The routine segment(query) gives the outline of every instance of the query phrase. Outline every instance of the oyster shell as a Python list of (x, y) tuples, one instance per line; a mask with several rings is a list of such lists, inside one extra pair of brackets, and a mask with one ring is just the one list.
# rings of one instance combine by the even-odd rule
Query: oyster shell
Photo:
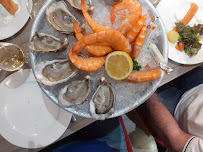
[(65, 82), (71, 78), (71, 77), (75, 76), (77, 72), (77, 68), (69, 61), (71, 60), (63, 59), (64, 60), (60, 59), (62, 60), (44, 61), (43, 61), (37, 64), (35, 69), (35, 73), (37, 80), (38, 81), (46, 85), (51, 86), (56, 85), (56, 84)]
[(58, 100), (59, 104), (63, 106), (64, 107), (68, 107), (74, 105), (79, 105), (83, 103), (87, 98), (90, 92), (91, 88), (91, 80), (90, 76), (87, 75), (83, 80), (75, 81), (74, 81), (70, 84), (69, 84), (62, 89), (60, 91), (58, 95)]
[(60, 39), (52, 35), (48, 34), (40, 33), (36, 32), (34, 36), (32, 38), (28, 46), (31, 50), (35, 51), (46, 52), (51, 52), (62, 51), (66, 49), (68, 45), (68, 41), (66, 37), (64, 40), (60, 40)]
[(99, 85), (92, 98), (90, 101), (90, 112), (93, 117), (100, 120), (103, 120), (109, 117), (109, 115), (113, 113), (114, 112), (115, 96), (115, 92), (113, 88), (110, 83), (104, 78), (106, 77), (101, 77), (100, 85)]
[[(71, 5), (71, 6), (80, 10), (81, 10), (81, 5), (80, 7), (81, 3), (81, 0), (67, 0)], [(94, 12), (94, 8), (91, 0), (86, 0), (88, 8), (88, 12), (91, 14)]]
[(46, 10), (46, 16), (48, 21), (53, 25), (55, 29), (63, 33), (67, 34), (74, 33), (74, 31), (73, 24), (76, 19), (77, 22), (77, 20), (74, 15), (71, 14), (67, 7), (66, 3), (63, 1), (58, 1), (60, 2), (55, 2), (50, 5)]

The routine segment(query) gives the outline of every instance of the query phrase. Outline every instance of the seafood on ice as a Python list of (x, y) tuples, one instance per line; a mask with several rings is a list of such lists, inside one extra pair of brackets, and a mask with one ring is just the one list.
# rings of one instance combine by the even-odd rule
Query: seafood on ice
[[(51, 86), (68, 81), (70, 82), (60, 90), (58, 94), (58, 104), (65, 108), (76, 105), (80, 105), (89, 99), (90, 109), (89, 108), (90, 115), (96, 119), (103, 120), (110, 117), (114, 113), (115, 109), (116, 94), (115, 93), (114, 86), (102, 75), (99, 85), (95, 88), (91, 86), (95, 83), (92, 77), (94, 73), (90, 73), (91, 77), (88, 75), (79, 80), (69, 81), (73, 77), (82, 70), (86, 72), (95, 72), (104, 66), (108, 54), (114, 51), (119, 51), (126, 52), (132, 58), (138, 59), (143, 47), (148, 28), (146, 24), (148, 15), (143, 14), (141, 5), (135, 0), (115, 0), (115, 4), (112, 9), (109, 20), (110, 25), (109, 26), (98, 23), (90, 16), (90, 12), (91, 8), (94, 9), (91, 0), (66, 0), (67, 2), (61, 1), (53, 2), (46, 10), (46, 15), (48, 22), (52, 24), (55, 29), (62, 33), (67, 34), (75, 33), (75, 35), (78, 41), (72, 45), (68, 53), (69, 59), (59, 59), (52, 61), (41, 61), (36, 66), (35, 72), (37, 80), (45, 85)], [(31, 40), (29, 47), (32, 50), (44, 52), (53, 52), (65, 50), (68, 45), (68, 39), (61, 40), (49, 34), (36, 33)], [(128, 83), (129, 82), (139, 83), (152, 81), (161, 77), (164, 73), (160, 68), (145, 68), (141, 72), (133, 71), (131, 73), (124, 81)], [(83, 15), (93, 32), (87, 35), (84, 34), (85, 26), (72, 14), (65, 5), (68, 1), (74, 8), (81, 9)], [(114, 25), (117, 18), (122, 19), (119, 27), (115, 29)], [(82, 54), (85, 50), (88, 55)], [(93, 88), (96, 91), (92, 93)], [(89, 96), (93, 94), (93, 96), (89, 98)]]
[[(72, 63), (79, 69), (90, 72), (96, 71), (100, 69), (104, 65), (106, 56), (109, 53), (115, 50), (118, 51), (123, 51), (127, 53), (136, 59), (137, 59), (141, 51), (144, 44), (145, 39), (147, 30), (147, 25), (145, 25), (148, 15), (142, 15), (142, 6), (135, 0), (123, 0), (116, 3), (113, 7), (110, 19), (113, 25), (116, 17), (117, 16), (124, 15), (123, 21), (117, 31), (112, 29), (112, 28), (105, 25), (101, 25), (95, 22), (90, 16), (87, 11), (87, 7), (86, 0), (82, 0), (81, 7), (83, 14), (89, 25), (94, 32), (94, 33), (84, 36), (81, 34), (80, 29), (77, 23), (75, 21), (74, 26), (75, 34), (78, 40), (73, 46), (69, 52), (69, 57)], [(158, 78), (162, 76), (162, 70), (158, 69), (153, 69), (150, 71), (134, 72), (126, 79), (135, 82), (144, 82), (151, 81)], [(81, 50), (84, 48), (94, 56), (85, 59), (81, 54)], [(105, 49), (110, 52), (103, 53)], [(121, 13), (124, 9), (124, 14)], [(131, 43), (134, 44), (131, 47)], [(107, 48), (113, 49), (111, 50)], [(134, 81), (131, 79), (135, 79)]]

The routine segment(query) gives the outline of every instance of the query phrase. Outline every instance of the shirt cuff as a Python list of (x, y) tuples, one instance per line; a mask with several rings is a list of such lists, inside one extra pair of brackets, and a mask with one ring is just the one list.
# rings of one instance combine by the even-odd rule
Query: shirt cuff
[(186, 143), (184, 147), (182, 152), (186, 152), (187, 148), (192, 140), (196, 137), (194, 136), (192, 136)]

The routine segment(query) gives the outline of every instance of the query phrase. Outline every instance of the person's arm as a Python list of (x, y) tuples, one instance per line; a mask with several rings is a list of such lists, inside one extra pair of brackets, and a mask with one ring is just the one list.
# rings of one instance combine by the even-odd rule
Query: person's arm
[(182, 152), (183, 149), (188, 140), (193, 136), (185, 133), (181, 130), (176, 122), (164, 105), (163, 105), (159, 99), (156, 94), (153, 94), (145, 103), (136, 109), (136, 110), (153, 136), (154, 136), (157, 141), (167, 148), (172, 151), (178, 152)]

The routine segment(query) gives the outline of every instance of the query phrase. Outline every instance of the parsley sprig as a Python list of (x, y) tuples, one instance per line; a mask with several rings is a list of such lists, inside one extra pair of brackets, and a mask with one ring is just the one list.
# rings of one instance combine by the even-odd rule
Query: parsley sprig
[(132, 57), (133, 65), (133, 70), (136, 71), (140, 71), (141, 67), (135, 59), (135, 57)]

